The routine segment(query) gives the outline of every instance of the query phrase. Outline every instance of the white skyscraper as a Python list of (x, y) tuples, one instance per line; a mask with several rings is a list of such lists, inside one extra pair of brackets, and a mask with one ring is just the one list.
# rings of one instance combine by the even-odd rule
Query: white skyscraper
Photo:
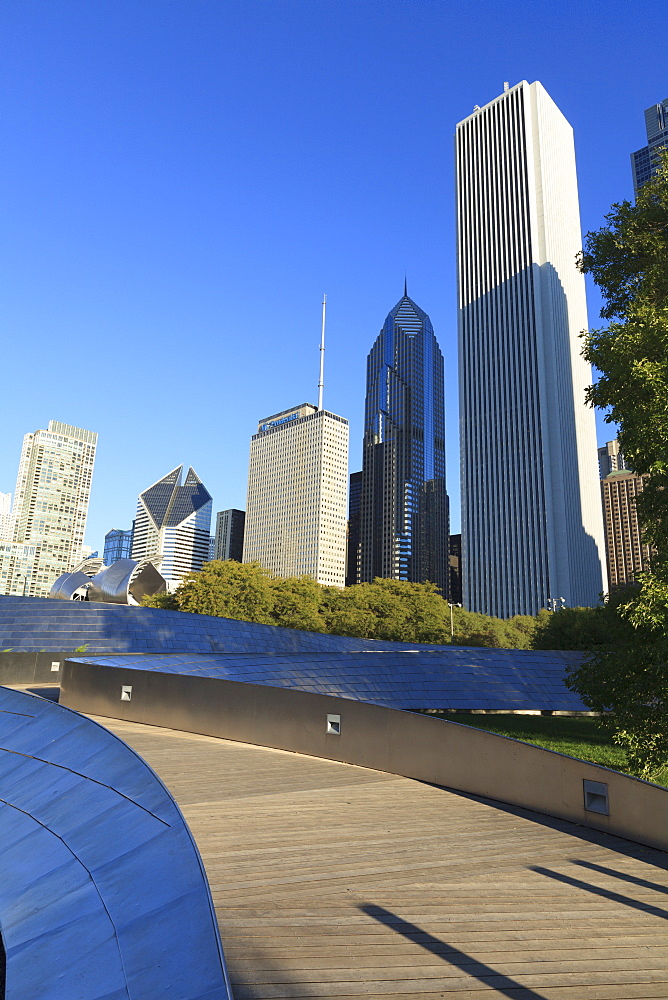
[(181, 485), (183, 466), (179, 466), (144, 491), (139, 495), (132, 544), (132, 558), (136, 560), (150, 559), (170, 586), (175, 587), (188, 572), (200, 570), (209, 557), (212, 498), (192, 468), (188, 470), (185, 483)]
[(457, 125), (456, 144), (461, 442), (462, 450), (462, 529), (465, 607), (504, 618), (517, 613), (534, 614), (551, 600), (563, 598), (568, 606), (593, 605), (606, 586), (604, 540), (597, 471), (594, 413), (585, 404), (585, 388), (592, 382), (590, 367), (582, 360), (579, 333), (587, 327), (584, 280), (574, 264), (581, 240), (572, 128), (540, 84), (522, 81)]
[(343, 587), (345, 582), (348, 457), (348, 421), (308, 403), (265, 418), (261, 421), (251, 442), (243, 562), (257, 561), (276, 577), (311, 575), (320, 584)]
[(13, 536), (14, 526), (11, 511), (11, 493), (0, 493), (0, 540), (12, 540)]
[(97, 440), (97, 433), (52, 420), (46, 429), (25, 435), (20, 460), (12, 516), (14, 537), (2, 546), (0, 553), (0, 593), (47, 597), (52, 585), (59, 576), (71, 569), (81, 560)]

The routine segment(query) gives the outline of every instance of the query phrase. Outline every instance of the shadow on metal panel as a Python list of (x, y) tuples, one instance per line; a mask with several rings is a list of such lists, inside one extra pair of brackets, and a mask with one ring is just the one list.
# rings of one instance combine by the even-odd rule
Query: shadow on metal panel
[(132, 1000), (232, 1000), (210, 892), (198, 850), (175, 802), (156, 775), (134, 751), (103, 727), (61, 706), (24, 693), (0, 688), (0, 924), (6, 957), (5, 1000)]

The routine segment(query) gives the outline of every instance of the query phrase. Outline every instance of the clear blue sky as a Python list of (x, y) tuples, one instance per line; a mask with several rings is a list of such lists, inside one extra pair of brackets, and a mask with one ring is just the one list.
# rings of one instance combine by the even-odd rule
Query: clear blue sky
[[(668, 0), (584, 0), (574, 3), (420, 0), (5, 0), (0, 11), (4, 147), (0, 162), (3, 344), (0, 437), (0, 491), (13, 493), (22, 437), (55, 419), (98, 431), (99, 441), (86, 541), (101, 550), (106, 530), (131, 526), (138, 493), (180, 463), (193, 466), (214, 497), (214, 510), (244, 506), (249, 440), (260, 418), (317, 396), (320, 302), (329, 296), (325, 406), (351, 420), (351, 472), (360, 467), (366, 355), (387, 314), (402, 294), (405, 270), (410, 294), (430, 316), (445, 357), (452, 529), (459, 528), (459, 499), (453, 165), (452, 136), (457, 122), (521, 79), (541, 81), (575, 129), (583, 231), (599, 228), (612, 202), (633, 197), (628, 153), (645, 144), (643, 109), (668, 96), (668, 67), (664, 43)], [(595, 326), (599, 302), (590, 294), (590, 322)], [(613, 436), (599, 421), (599, 441)]]

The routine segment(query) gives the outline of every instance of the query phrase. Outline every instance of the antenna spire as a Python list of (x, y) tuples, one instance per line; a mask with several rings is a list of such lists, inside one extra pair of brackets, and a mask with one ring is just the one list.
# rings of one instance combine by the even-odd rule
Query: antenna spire
[(318, 410), (322, 410), (323, 406), (324, 372), (325, 335), (326, 303), (327, 297), (324, 293), (322, 305), (322, 325), (321, 332), (320, 355), (320, 374), (318, 386)]
[(407, 297), (407, 277), (405, 272), (404, 291), (404, 297)]

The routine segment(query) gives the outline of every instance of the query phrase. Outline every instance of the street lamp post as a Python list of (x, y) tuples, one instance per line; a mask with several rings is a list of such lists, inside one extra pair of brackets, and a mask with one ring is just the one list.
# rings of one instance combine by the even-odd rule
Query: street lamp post
[(449, 601), (448, 604), (450, 611), (451, 636), (452, 639), (454, 636), (454, 630), (453, 609), (455, 607), (462, 607), (462, 603), (451, 604)]
[(563, 596), (558, 598), (548, 598), (547, 602), (548, 610), (550, 610), (555, 613), (558, 607), (561, 611), (565, 608), (566, 604), (566, 600)]

